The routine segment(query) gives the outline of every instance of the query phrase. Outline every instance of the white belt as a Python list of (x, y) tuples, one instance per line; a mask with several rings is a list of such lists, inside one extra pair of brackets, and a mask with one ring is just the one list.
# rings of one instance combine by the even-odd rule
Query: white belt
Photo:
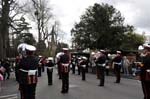
[(65, 67), (68, 67), (70, 65), (68, 64), (61, 64)]
[(19, 69), (19, 70), (24, 72), (28, 72), (30, 70)]
[(109, 66), (106, 66), (106, 69), (109, 69)]
[(38, 70), (30, 70), (18, 69), (21, 71), (28, 73), (28, 75), (36, 75), (36, 71)]
[(87, 66), (85, 65), (80, 65), (85, 68)]
[(104, 67), (106, 65), (104, 64), (98, 64), (96, 65)]
[(150, 69), (145, 70), (149, 73), (150, 73)]
[(121, 63), (114, 62), (114, 64), (119, 65), (121, 65)]
[(53, 67), (47, 67), (47, 69), (53, 69)]

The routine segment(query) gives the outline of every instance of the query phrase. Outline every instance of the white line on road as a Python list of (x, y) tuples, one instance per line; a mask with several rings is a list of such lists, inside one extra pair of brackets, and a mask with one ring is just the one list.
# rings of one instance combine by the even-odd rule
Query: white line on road
[(8, 99), (18, 99), (18, 97), (16, 95), (15, 97), (7, 98)]
[[(13, 97), (17, 97), (19, 95), (17, 94), (12, 94), (10, 95), (0, 96), (0, 99), (6, 98)], [(10, 99), (11, 99), (12, 98), (10, 98)]]
[(74, 88), (79, 86), (77, 85), (71, 85), (70, 83), (69, 88)]

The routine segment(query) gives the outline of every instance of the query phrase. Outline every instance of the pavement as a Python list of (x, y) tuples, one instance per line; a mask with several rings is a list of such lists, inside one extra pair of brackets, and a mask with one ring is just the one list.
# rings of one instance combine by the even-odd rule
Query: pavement
[[(56, 70), (54, 70), (53, 75), (53, 84), (52, 86), (48, 86), (47, 81), (47, 77), (46, 73), (47, 72), (43, 73), (42, 77), (39, 77), (38, 80), (39, 81), (37, 86), (36, 95), (36, 99), (142, 99), (143, 97), (142, 89), (141, 86), (140, 81), (136, 80), (123, 78), (121, 79), (121, 83), (119, 84), (114, 83), (115, 79), (115, 77), (111, 76), (106, 76), (105, 82), (105, 86), (103, 87), (98, 87), (99, 81), (100, 80), (96, 79), (96, 75), (94, 74), (88, 73), (90, 74), (86, 74), (86, 81), (82, 81), (80, 75), (70, 73), (69, 78), (70, 85), (69, 92), (68, 94), (63, 94), (59, 91), (61, 91), (61, 80), (58, 79), (58, 76)], [(15, 80), (14, 76), (14, 72), (10, 74), (12, 75), (10, 79), (2, 82), (2, 89), (0, 93), (0, 99), (20, 99), (19, 97), (18, 84)]]

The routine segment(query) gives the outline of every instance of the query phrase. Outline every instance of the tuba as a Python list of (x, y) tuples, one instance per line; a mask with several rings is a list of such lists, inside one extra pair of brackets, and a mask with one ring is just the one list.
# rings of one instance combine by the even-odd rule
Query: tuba
[(22, 44), (19, 44), (17, 48), (18, 52), (21, 57), (25, 57), (26, 55), (26, 46), (29, 44), (24, 43), (20, 43)]

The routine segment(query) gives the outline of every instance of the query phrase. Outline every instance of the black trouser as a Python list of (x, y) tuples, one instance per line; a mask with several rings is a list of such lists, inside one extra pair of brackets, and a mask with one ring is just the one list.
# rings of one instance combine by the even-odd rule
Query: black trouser
[(61, 73), (62, 75), (62, 92), (68, 92), (69, 88), (69, 73)]
[(42, 72), (46, 71), (45, 70), (45, 65), (43, 63), (42, 68)]
[(120, 83), (121, 76), (120, 72), (121, 68), (121, 66), (117, 65), (114, 66), (114, 70), (116, 77), (116, 83)]
[(97, 79), (100, 79), (100, 72), (98, 66), (96, 66), (96, 71)]
[(72, 73), (75, 74), (75, 66), (77, 65), (73, 64), (72, 65)]
[(100, 84), (99, 85), (103, 86), (104, 85), (105, 77), (105, 67), (101, 66), (97, 66), (99, 74), (100, 80)]
[(78, 75), (80, 75), (81, 69), (80, 65), (79, 67), (78, 65)]
[(107, 68), (104, 70), (106, 71), (106, 75), (109, 76), (109, 69)]
[(39, 78), (42, 74), (42, 67), (38, 67), (38, 76)]
[(144, 99), (150, 99), (150, 81), (141, 81), (143, 91), (144, 95)]
[(17, 80), (18, 82), (19, 77), (18, 79), (18, 71), (15, 71), (16, 82)]
[(86, 68), (85, 67), (81, 67), (82, 73), (82, 80), (86, 80), (85, 74), (86, 72)]
[(89, 67), (87, 63), (86, 65), (86, 73), (88, 73), (88, 67)]
[(18, 68), (15, 68), (15, 73), (16, 81), (18, 81), (18, 75), (19, 77), (18, 72), (19, 72)]
[(29, 84), (31, 85), (25, 84), (20, 84), (19, 87), (20, 92), (21, 96), (21, 99), (35, 99), (35, 98), (36, 84)]
[(61, 70), (61, 64), (58, 63), (57, 66), (58, 64), (58, 69), (57, 67), (58, 71), (59, 79), (62, 79)]
[(53, 77), (52, 78), (53, 69), (49, 70), (48, 68), (47, 70), (48, 81), (48, 85), (52, 85), (52, 81)]

